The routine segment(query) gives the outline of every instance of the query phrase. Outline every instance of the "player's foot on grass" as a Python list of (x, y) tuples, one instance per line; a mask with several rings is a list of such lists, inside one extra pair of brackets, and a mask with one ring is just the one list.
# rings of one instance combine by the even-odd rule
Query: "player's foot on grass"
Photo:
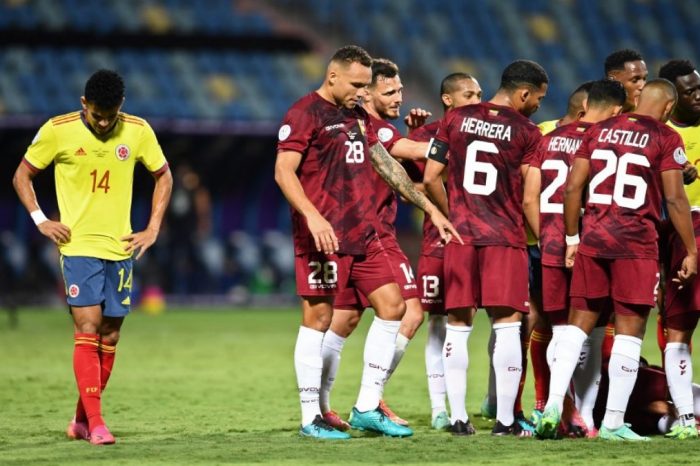
[(102, 425), (95, 428), (90, 432), (90, 443), (94, 445), (109, 445), (115, 443), (115, 439), (106, 426)]
[(379, 408), (390, 420), (399, 425), (404, 426), (408, 426), (409, 422), (400, 417), (386, 404), (384, 400), (380, 400), (379, 404)]
[(495, 404), (490, 404), (488, 394), (484, 399), (481, 405), (480, 412), (483, 417), (489, 419), (495, 419), (497, 412), (497, 408)]
[(594, 427), (595, 428), (591, 428), (587, 429), (586, 439), (587, 438), (597, 438), (598, 436), (599, 430)]
[(536, 426), (539, 422), (542, 417), (543, 413), (543, 411), (542, 410), (534, 409), (531, 414), (530, 418), (530, 422), (534, 425)]
[(413, 431), (410, 428), (397, 424), (390, 419), (378, 408), (373, 410), (362, 412), (353, 407), (349, 421), (352, 428), (363, 431), (369, 431), (379, 433), (386, 436), (397, 437), (407, 437), (413, 435)]
[(476, 434), (476, 430), (468, 419), (466, 422), (459, 420), (458, 419), (455, 423), (450, 426), (450, 432), (454, 435), (463, 436), (467, 436)]
[(698, 438), (698, 431), (695, 425), (676, 425), (672, 427), (671, 431), (665, 434), (665, 437), (675, 439), (682, 440), (694, 438)]
[(326, 423), (337, 430), (344, 432), (350, 429), (350, 425), (337, 414), (336, 412), (332, 410), (323, 414), (323, 418)]
[(443, 411), (439, 413), (434, 417), (433, 417), (431, 425), (432, 425), (433, 429), (440, 430), (445, 430), (450, 428), (451, 426), (450, 420), (447, 412)]
[(519, 426), (521, 430), (520, 436), (526, 437), (530, 437), (534, 436), (535, 430), (535, 425), (532, 423), (525, 417), (522, 411), (515, 415), (515, 421)]
[(76, 421), (74, 417), (70, 422), (67, 428), (66, 433), (67, 437), (72, 440), (89, 440), (90, 436), (87, 422)]
[(538, 437), (544, 439), (555, 439), (561, 418), (558, 408), (554, 407), (550, 408), (546, 408), (540, 420), (535, 427), (535, 432)]
[(497, 420), (491, 432), (493, 436), (509, 436), (511, 435), (521, 437), (527, 437), (533, 435), (527, 435), (520, 426), (518, 422), (514, 421), (512, 425), (506, 426)]
[(326, 422), (322, 416), (317, 415), (311, 423), (301, 427), (299, 434), (304, 437), (308, 437), (320, 439), (335, 440), (340, 440), (351, 439), (350, 435), (332, 427)]
[(630, 428), (630, 424), (626, 423), (615, 429), (609, 429), (604, 426), (600, 427), (598, 435), (598, 438), (605, 440), (616, 441), (650, 441), (649, 437), (641, 436), (637, 434)]

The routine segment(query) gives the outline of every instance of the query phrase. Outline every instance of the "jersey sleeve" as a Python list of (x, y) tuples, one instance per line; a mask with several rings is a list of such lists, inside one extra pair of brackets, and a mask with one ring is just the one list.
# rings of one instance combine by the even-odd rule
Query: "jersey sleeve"
[(380, 141), (377, 135), (377, 128), (372, 123), (371, 118), (366, 113), (363, 122), (365, 126), (365, 136), (367, 140), (368, 147), (372, 147), (372, 146)]
[(52, 163), (57, 153), (57, 143), (55, 134), (52, 123), (48, 121), (41, 127), (35, 136), (27, 150), (24, 157), (27, 162), (33, 167), (39, 170), (43, 170)]
[(137, 160), (143, 164), (150, 172), (155, 173), (162, 169), (167, 163), (161, 147), (153, 130), (149, 124), (144, 121), (144, 126), (139, 151), (137, 155)]
[(684, 144), (681, 137), (676, 131), (671, 129), (670, 131), (665, 131), (661, 141), (660, 140), (661, 150), (661, 156), (658, 171), (660, 172), (670, 170), (682, 170), (684, 165), (687, 161)]
[(521, 164), (523, 165), (532, 163), (532, 161), (536, 155), (542, 135), (538, 128), (534, 125), (527, 133), (523, 152), (523, 156), (521, 160)]
[(590, 160), (591, 154), (591, 146), (594, 141), (594, 137), (593, 135), (594, 131), (588, 130), (585, 134), (579, 148), (574, 155), (574, 159), (577, 158), (582, 158)]
[(392, 147), (394, 146), (396, 142), (403, 138), (403, 136), (392, 124), (387, 124), (377, 128), (377, 135), (378, 139), (386, 149), (386, 150), (390, 152)]
[(550, 138), (544, 137), (540, 139), (540, 140), (529, 162), (530, 166), (537, 168), (541, 168), (542, 162), (547, 150), (547, 147), (549, 139)]
[(295, 105), (288, 110), (283, 120), (278, 133), (277, 152), (290, 151), (302, 154), (306, 152), (312, 139), (315, 128), (313, 121), (313, 117), (300, 106)]

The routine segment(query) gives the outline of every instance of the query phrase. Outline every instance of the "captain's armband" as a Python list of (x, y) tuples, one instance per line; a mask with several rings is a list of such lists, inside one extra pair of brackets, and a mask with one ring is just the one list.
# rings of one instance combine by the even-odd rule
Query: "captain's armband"
[(431, 159), (441, 163), (446, 166), (447, 163), (447, 157), (449, 148), (448, 144), (442, 141), (432, 138), (430, 141), (427, 152), (427, 157)]

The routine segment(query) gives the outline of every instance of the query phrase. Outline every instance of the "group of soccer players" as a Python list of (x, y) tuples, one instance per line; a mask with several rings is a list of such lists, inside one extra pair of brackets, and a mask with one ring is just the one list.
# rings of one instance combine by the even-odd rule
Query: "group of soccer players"
[[(467, 344), (476, 308), (485, 308), (493, 324), (491, 401), (484, 408), (495, 411), (493, 434), (552, 438), (564, 434), (632, 441), (647, 440), (625, 422), (649, 412), (673, 438), (697, 437), (689, 345), (700, 308), (700, 286), (695, 286), (700, 200), (697, 173), (684, 151), (694, 151), (700, 120), (700, 75), (688, 61), (673, 60), (661, 68), (660, 78), (647, 81), (648, 70), (640, 54), (630, 50), (615, 51), (605, 62), (605, 78), (584, 84), (573, 92), (564, 118), (538, 127), (529, 119), (545, 96), (550, 78), (540, 64), (520, 59), (505, 67), (499, 88), (489, 102), (482, 102), (479, 82), (468, 74), (456, 73), (444, 78), (440, 91), (445, 117), (428, 124), (429, 113), (415, 108), (404, 118), (410, 133), (404, 136), (389, 122), (399, 117), (403, 89), (397, 65), (386, 59), (372, 59), (361, 47), (345, 46), (332, 55), (322, 87), (298, 100), (289, 110), (280, 128), (275, 178), (292, 207), (297, 286), (303, 307), (294, 358), (302, 411), (301, 436), (347, 440), (349, 427), (402, 438), (414, 433), (383, 401), (383, 390), (423, 320), (424, 310), (430, 314), (425, 356), (433, 426), (462, 436), (476, 433), (466, 410)], [(330, 396), (345, 339), (353, 332), (365, 307), (373, 307), (376, 313), (366, 338), (361, 389), (347, 423), (331, 408)], [(394, 191), (426, 212), (417, 278), (397, 241), (394, 226), (397, 199)], [(659, 300), (669, 400), (658, 369), (640, 367), (641, 344), (648, 314)], [(524, 417), (520, 400), (530, 333), (537, 399), (531, 422)], [(635, 389), (638, 374), (659, 382)], [(606, 404), (602, 420), (596, 401)]]

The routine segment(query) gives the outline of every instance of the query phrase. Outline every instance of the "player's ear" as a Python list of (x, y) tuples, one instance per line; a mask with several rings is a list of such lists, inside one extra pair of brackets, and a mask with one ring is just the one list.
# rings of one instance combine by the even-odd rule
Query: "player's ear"
[(526, 88), (521, 88), (520, 91), (520, 99), (521, 103), (525, 103), (527, 101), (531, 94), (530, 89)]
[(81, 96), (80, 99), (81, 105), (83, 109), (83, 110), (87, 110), (87, 101), (85, 97), (83, 96)]
[(614, 106), (613, 109), (612, 116), (617, 116), (622, 112), (623, 106), (621, 105), (617, 105), (619, 106)]
[(442, 94), (441, 97), (441, 99), (443, 103), (446, 107), (451, 107), (453, 102), (453, 101), (450, 95), (448, 94)]
[(330, 85), (334, 85), (336, 83), (338, 76), (335, 70), (329, 70), (327, 79)]

